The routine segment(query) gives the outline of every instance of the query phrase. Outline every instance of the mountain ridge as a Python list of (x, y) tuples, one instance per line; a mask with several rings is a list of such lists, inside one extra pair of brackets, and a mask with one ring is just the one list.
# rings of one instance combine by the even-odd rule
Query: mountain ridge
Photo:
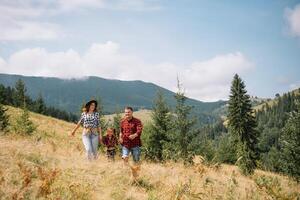
[[(85, 77), (82, 79), (64, 79), (51, 77), (28, 76), (5, 74), (0, 74), (0, 83), (6, 86), (13, 87), (15, 83), (18, 79), (22, 79), (26, 85), (29, 96), (35, 98), (40, 94), (42, 95), (47, 105), (54, 106), (60, 109), (75, 113), (79, 113), (82, 104), (92, 98), (96, 98), (100, 97), (104, 108), (104, 113), (113, 113), (117, 110), (121, 109), (125, 106), (130, 105), (136, 110), (143, 109), (151, 109), (157, 91), (162, 91), (166, 101), (170, 107), (175, 107), (176, 103), (174, 97), (175, 93), (169, 90), (150, 82), (145, 82), (141, 80), (128, 81), (113, 79), (109, 79), (93, 76)], [(211, 114), (216, 109), (224, 104), (226, 102), (221, 100), (216, 102), (205, 102), (189, 98), (188, 97), (187, 104), (193, 106), (193, 112), (196, 114), (201, 114), (205, 113)]]

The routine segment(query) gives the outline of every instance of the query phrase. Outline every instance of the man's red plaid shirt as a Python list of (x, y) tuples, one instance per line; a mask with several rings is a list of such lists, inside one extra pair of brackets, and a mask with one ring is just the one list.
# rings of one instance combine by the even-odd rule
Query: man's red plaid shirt
[[(126, 118), (122, 120), (120, 125), (121, 129), (122, 137), (123, 141), (122, 145), (126, 147), (127, 148), (131, 148), (135, 147), (140, 146), (142, 145), (140, 137), (142, 132), (143, 126), (140, 120), (134, 117), (133, 117), (129, 120), (126, 119)], [(138, 136), (136, 137), (132, 140), (129, 137), (129, 135), (135, 134), (136, 132)]]

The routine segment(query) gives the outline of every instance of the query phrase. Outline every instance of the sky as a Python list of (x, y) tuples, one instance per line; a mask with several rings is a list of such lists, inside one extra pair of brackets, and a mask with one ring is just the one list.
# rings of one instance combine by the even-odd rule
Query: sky
[(131, 80), (141, 80), (154, 83), (171, 90), (176, 91), (178, 77), (188, 97), (204, 101), (228, 100), (231, 81), (235, 73), (239, 74), (245, 82), (249, 95), (267, 98), (273, 97), (277, 93), (282, 93), (300, 87), (300, 0), (253, 0), (249, 1), (219, 0), (40, 0), (0, 0), (0, 73), (53, 77), (83, 79), (87, 76), (97, 76), (110, 79)]

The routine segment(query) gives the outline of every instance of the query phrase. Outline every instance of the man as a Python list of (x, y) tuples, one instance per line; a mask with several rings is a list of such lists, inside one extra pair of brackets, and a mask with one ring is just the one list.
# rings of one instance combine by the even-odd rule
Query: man
[(138, 172), (140, 168), (140, 158), (141, 150), (140, 148), (142, 144), (141, 143), (141, 135), (143, 127), (141, 121), (133, 116), (133, 111), (132, 107), (126, 107), (125, 110), (125, 117), (121, 120), (120, 129), (120, 136), (119, 134), (120, 141), (119, 141), (122, 146), (122, 157), (126, 166), (128, 166), (129, 153), (130, 155), (130, 152), (133, 158), (134, 164), (135, 165), (131, 166), (132, 174), (135, 181), (138, 176)]

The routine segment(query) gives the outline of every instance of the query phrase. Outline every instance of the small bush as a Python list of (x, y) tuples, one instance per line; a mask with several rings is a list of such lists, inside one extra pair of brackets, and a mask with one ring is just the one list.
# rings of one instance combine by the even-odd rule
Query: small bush
[(23, 110), (21, 115), (16, 119), (16, 123), (14, 124), (13, 129), (17, 134), (30, 135), (35, 131), (37, 127), (33, 123), (29, 118), (29, 112), (26, 107)]

